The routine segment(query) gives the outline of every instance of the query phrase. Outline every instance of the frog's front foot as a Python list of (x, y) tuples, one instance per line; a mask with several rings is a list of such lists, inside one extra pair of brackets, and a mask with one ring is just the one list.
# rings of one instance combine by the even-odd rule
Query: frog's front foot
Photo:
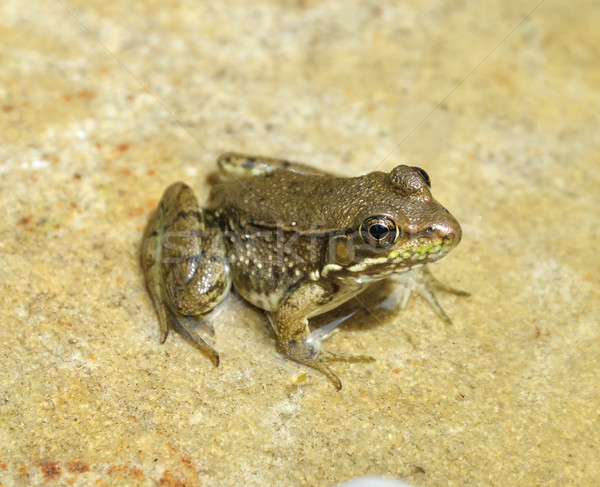
[(342, 389), (342, 384), (340, 380), (327, 363), (335, 361), (350, 362), (371, 362), (375, 360), (374, 358), (366, 355), (347, 355), (320, 349), (320, 341), (316, 341), (311, 337), (298, 342), (291, 340), (284, 344), (280, 344), (280, 348), (285, 355), (296, 362), (306, 365), (322, 373), (329, 378), (338, 391)]
[(452, 322), (437, 300), (434, 292), (443, 292), (460, 296), (469, 296), (470, 293), (457, 289), (442, 283), (433, 276), (427, 267), (421, 267), (405, 273), (396, 275), (391, 278), (402, 287), (404, 292), (400, 305), (401, 310), (405, 308), (408, 301), (413, 292), (423, 297), (442, 321), (450, 326)]

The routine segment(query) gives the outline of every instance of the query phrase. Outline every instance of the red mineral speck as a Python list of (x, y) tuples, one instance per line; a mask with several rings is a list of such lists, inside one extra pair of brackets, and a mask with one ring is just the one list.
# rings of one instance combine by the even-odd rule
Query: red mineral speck
[(88, 464), (82, 461), (73, 461), (68, 463), (68, 468), (69, 472), (74, 473), (81, 473), (88, 472), (90, 468)]
[(60, 462), (56, 461), (57, 462), (45, 462), (40, 464), (40, 468), (43, 474), (46, 479), (53, 479), (57, 477), (61, 474)]
[(23, 217), (18, 221), (19, 226), (20, 225), (23, 226), (27, 226), (30, 224), (33, 217), (32, 215), (28, 215)]

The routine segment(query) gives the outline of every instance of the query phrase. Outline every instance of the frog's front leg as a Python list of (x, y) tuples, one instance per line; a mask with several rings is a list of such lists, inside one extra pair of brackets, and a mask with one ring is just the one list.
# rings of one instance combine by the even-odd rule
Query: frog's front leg
[(339, 391), (342, 387), (342, 383), (326, 363), (333, 361), (355, 362), (360, 361), (372, 361), (373, 357), (365, 356), (350, 356), (327, 351), (321, 349), (322, 337), (317, 333), (311, 334), (307, 316), (322, 306), (324, 306), (334, 297), (336, 290), (335, 284), (331, 282), (308, 282), (290, 294), (284, 301), (278, 310), (269, 313), (269, 318), (276, 334), (278, 346), (285, 355), (295, 361), (313, 368), (325, 374), (333, 383)]
[(160, 325), (160, 339), (162, 343), (166, 340), (169, 330), (174, 330), (209, 357), (216, 366), (219, 362), (219, 357), (216, 351), (201, 338), (193, 325), (194, 320), (190, 318), (204, 315), (214, 308), (224, 298), (230, 287), (229, 267), (219, 229), (199, 206), (193, 191), (183, 183), (179, 182), (168, 187), (148, 225), (142, 242), (141, 259), (148, 289), (156, 308)]

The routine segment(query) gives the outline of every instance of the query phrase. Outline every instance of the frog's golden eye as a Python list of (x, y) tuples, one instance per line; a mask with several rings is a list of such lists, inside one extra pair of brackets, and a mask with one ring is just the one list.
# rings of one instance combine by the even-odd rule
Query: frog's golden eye
[(423, 178), (428, 187), (432, 188), (431, 187), (431, 181), (429, 176), (427, 172), (421, 168), (417, 167), (414, 167), (420, 174)]
[(396, 241), (400, 234), (400, 230), (394, 220), (387, 216), (383, 215), (374, 215), (365, 219), (360, 228), (360, 233), (363, 240), (368, 244), (377, 247), (386, 247), (391, 245)]

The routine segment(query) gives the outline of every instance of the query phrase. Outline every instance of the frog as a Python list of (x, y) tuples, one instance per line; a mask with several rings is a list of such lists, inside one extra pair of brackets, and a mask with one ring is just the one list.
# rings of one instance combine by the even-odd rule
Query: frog
[(228, 152), (217, 157), (221, 178), (212, 187), (207, 202), (200, 206), (193, 190), (184, 182), (173, 183), (165, 191), (156, 210), (150, 217), (141, 245), (141, 262), (148, 290), (156, 309), (160, 328), (160, 342), (164, 343), (170, 331), (174, 331), (208, 357), (215, 366), (219, 365), (219, 354), (201, 335), (202, 328), (214, 335), (214, 330), (206, 318), (234, 288), (241, 298), (264, 312), (270, 324), (279, 351), (288, 358), (323, 373), (339, 391), (343, 384), (331, 367), (331, 362), (357, 362), (374, 360), (370, 355), (347, 355), (328, 350), (321, 345), (333, 332), (337, 324), (311, 329), (312, 321), (342, 307), (382, 282), (394, 281), (404, 286), (403, 308), (413, 292), (422, 296), (445, 323), (452, 323), (435, 297), (437, 291), (463, 295), (467, 293), (441, 283), (429, 271), (427, 265), (439, 260), (459, 244), (462, 236), (461, 226), (448, 210), (432, 197), (430, 177), (422, 168), (399, 164), (389, 172), (376, 171), (360, 176), (339, 176), (309, 165), (282, 159)]

